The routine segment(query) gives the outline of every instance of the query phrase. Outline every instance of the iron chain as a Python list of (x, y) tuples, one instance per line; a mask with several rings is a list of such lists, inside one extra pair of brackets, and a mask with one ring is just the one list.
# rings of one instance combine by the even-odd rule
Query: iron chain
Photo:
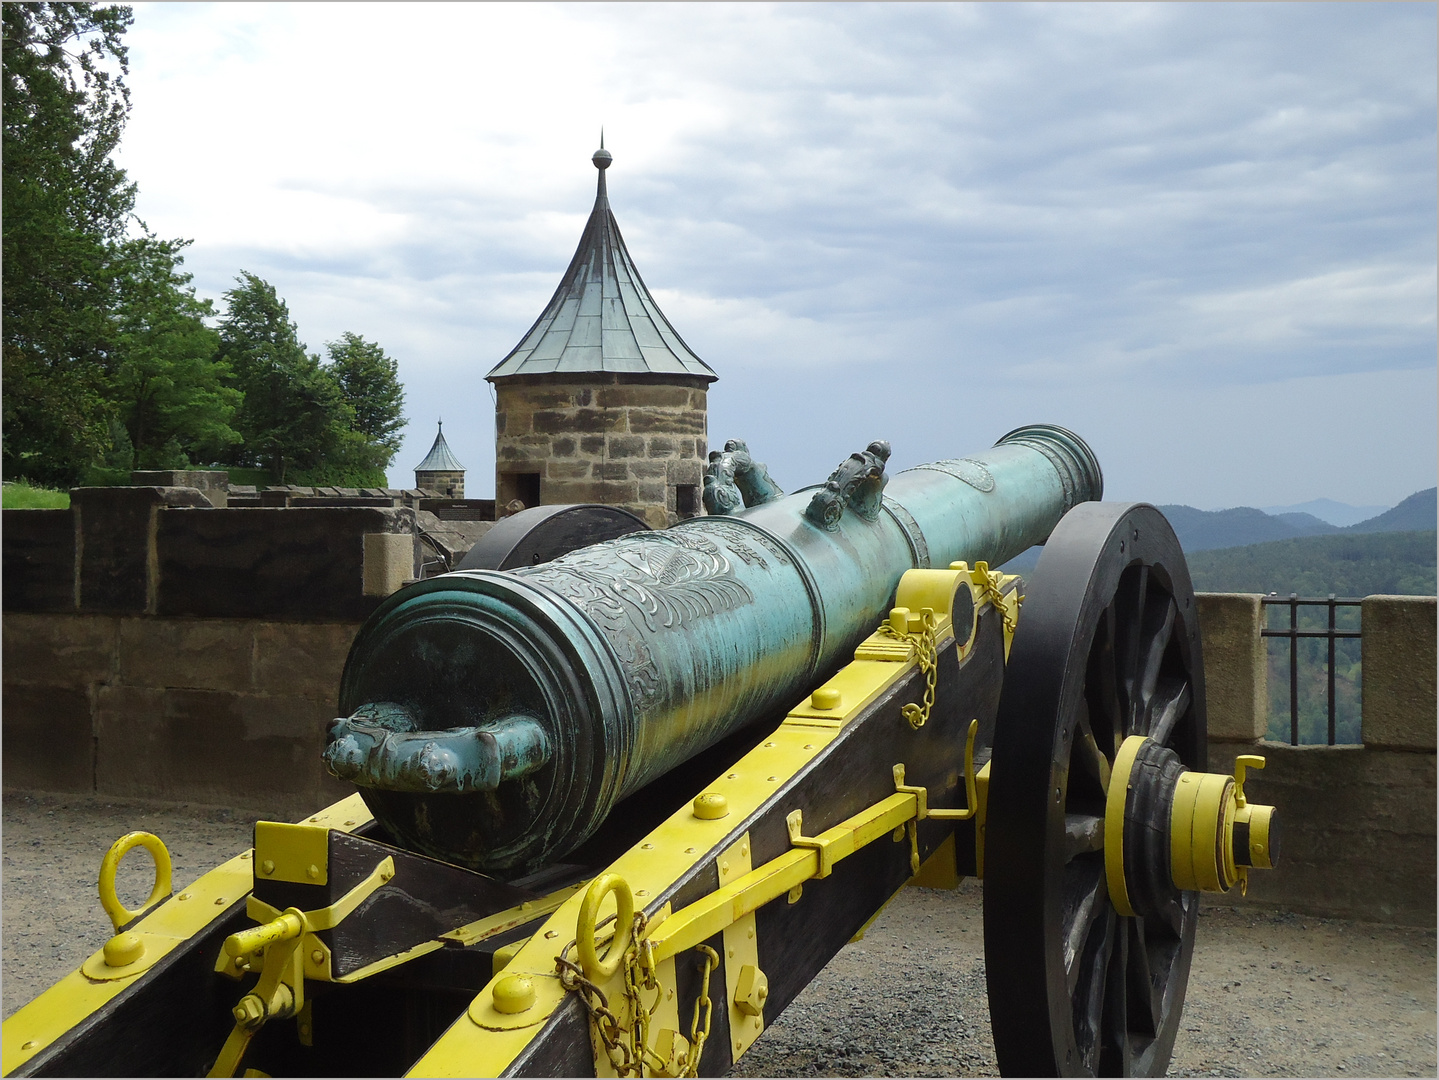
[[(663, 1060), (649, 1045), (649, 1026), (665, 991), (658, 979), (652, 943), (646, 940), (647, 918), (642, 911), (636, 914), (631, 944), (622, 960), (625, 992), (631, 1019), (628, 1030), (611, 1008), (604, 992), (584, 974), (580, 965), (568, 957), (576, 942), (571, 941), (555, 959), (562, 988), (577, 995), (588, 1012), (591, 1028), (618, 1076), (675, 1075), (671, 1070), (676, 1063)], [(720, 960), (714, 949), (702, 944), (695, 950), (704, 954), (705, 960), (691, 1028), (690, 1050), (683, 1060), (682, 1076), (696, 1077), (703, 1048), (711, 1030), (712, 1006), (708, 986)], [(654, 1003), (646, 1009), (641, 994), (654, 991)]]
[(882, 635), (910, 644), (915, 650), (919, 666), (927, 679), (921, 704), (910, 703), (903, 706), (901, 712), (913, 729), (924, 727), (931, 713), (935, 698), (937, 668), (936, 620), (932, 611), (925, 609), (921, 616), (923, 629), (918, 632), (899, 632), (887, 621), (881, 623), (878, 632)]

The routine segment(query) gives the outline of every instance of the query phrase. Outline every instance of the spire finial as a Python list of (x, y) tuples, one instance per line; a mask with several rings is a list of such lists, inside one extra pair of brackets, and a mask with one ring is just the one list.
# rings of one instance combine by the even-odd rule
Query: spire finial
[(604, 130), (602, 125), (600, 137), (600, 148), (596, 151), (592, 157), (592, 161), (596, 168), (602, 171), (609, 167), (613, 159), (611, 154), (604, 148)]
[(442, 418), (438, 418), (438, 428), (442, 433), (443, 422)]

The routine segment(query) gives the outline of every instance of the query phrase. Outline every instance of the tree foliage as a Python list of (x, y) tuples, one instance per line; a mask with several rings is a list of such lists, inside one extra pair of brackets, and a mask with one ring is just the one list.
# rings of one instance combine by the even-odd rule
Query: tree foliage
[(381, 467), (388, 467), (401, 444), (400, 434), (407, 422), (403, 415), (404, 393), (398, 378), (398, 365), (379, 345), (351, 332), (344, 332), (340, 339), (326, 344), (330, 368), (339, 382), (343, 396), (354, 411), (353, 429), (384, 455)]
[(77, 2), (3, 5), (3, 222), (3, 358), (5, 379), (3, 461), (6, 473), (66, 483), (108, 446), (110, 409), (104, 386), (112, 365), (116, 331), (112, 314), (117, 265), (116, 250), (134, 204), (135, 187), (112, 159), (129, 111), (129, 95), (123, 82), (128, 56), (120, 38), (132, 20), (129, 7), (94, 8)]
[(1436, 584), (1436, 533), (1433, 529), (1425, 531), (1314, 536), (1187, 554), (1187, 561), (1196, 591), (1279, 593), (1282, 597), (1294, 592), (1301, 596), (1362, 596), (1374, 594), (1434, 595)]
[(344, 400), (337, 379), (320, 364), (318, 356), (307, 353), (285, 304), (271, 284), (243, 270), (234, 288), (226, 292), (227, 312), (221, 321), (219, 359), (228, 366), (245, 396), (235, 421), (244, 442), (232, 459), (234, 464), (267, 466), (278, 482), (284, 483), (288, 470), (315, 468), (340, 447), (341, 433), (349, 429), (353, 412)]
[(132, 468), (179, 468), (209, 460), (267, 467), (275, 478), (344, 485), (379, 485), (399, 445), (403, 400), (395, 363), (379, 346), (349, 332), (328, 346), (330, 365), (306, 351), (276, 289), (253, 274), (241, 273), (218, 332), (205, 323), (216, 314), (181, 269), (186, 241), (158, 239), (133, 215), (137, 188), (113, 160), (130, 108), (124, 33), (133, 20), (129, 7), (56, 2), (3, 4), (3, 444), (3, 472), (63, 487), (78, 481), (123, 483)]
[(212, 303), (195, 297), (190, 275), (179, 270), (181, 243), (145, 236), (124, 245), (127, 274), (120, 279), (117, 359), (109, 393), (118, 408), (133, 454), (132, 468), (184, 468), (198, 460), (216, 460), (242, 437), (230, 424), (245, 397), (241, 391), (227, 384), (230, 370), (216, 359), (220, 336), (203, 321), (214, 314)]

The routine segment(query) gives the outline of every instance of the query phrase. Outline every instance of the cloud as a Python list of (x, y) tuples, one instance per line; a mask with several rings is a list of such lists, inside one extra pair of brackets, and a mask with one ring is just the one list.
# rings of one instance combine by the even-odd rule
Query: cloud
[[(777, 386), (805, 398), (813, 415), (850, 415), (846, 394), (863, 385), (871, 408), (896, 418), (929, 411), (935, 385), (989, 386), (1020, 401), (1043, 402), (1053, 389), (1186, 394), (1193, 407), (1220, 408), (1195, 388), (1252, 388), (1329, 375), (1341, 410), (1347, 375), (1433, 369), (1435, 350), (1435, 9), (1411, 5), (187, 5), (139, 5), (131, 41), (135, 110), (122, 155), (141, 189), (141, 214), (162, 234), (196, 238), (187, 260), (202, 291), (218, 298), (242, 266), (275, 283), (313, 348), (349, 328), (381, 342), (400, 359), (415, 419), (395, 479), (429, 448), (431, 414), (457, 410), (446, 437), (487, 490), (493, 439), (484, 375), (517, 341), (544, 305), (574, 249), (594, 192), (587, 156), (603, 122), (615, 160), (610, 199), (641, 272), (683, 337), (721, 374), (710, 401), (721, 417), (748, 409), (750, 440)], [(799, 437), (785, 442), (794, 469), (817, 467)], [(1210, 483), (1197, 466), (1175, 465), (1197, 487)], [(1431, 442), (1432, 420), (1412, 440), (1416, 456)], [(1356, 449), (1355, 475), (1375, 463)], [(1213, 415), (1196, 432), (1226, 430)]]

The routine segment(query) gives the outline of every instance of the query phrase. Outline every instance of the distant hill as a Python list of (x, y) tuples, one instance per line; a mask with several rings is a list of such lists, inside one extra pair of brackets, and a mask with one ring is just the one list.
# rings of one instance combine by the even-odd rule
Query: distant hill
[(1163, 505), (1159, 507), (1172, 524), (1186, 552), (1193, 552), (1242, 546), (1304, 536), (1369, 533), (1434, 529), (1439, 510), (1436, 506), (1436, 488), (1415, 493), (1393, 508), (1376, 516), (1340, 529), (1309, 513), (1298, 511), (1272, 515), (1250, 506), (1216, 511), (1204, 511), (1185, 505)]
[[(1303, 538), (1337, 537), (1394, 532), (1434, 531), (1439, 514), (1438, 490), (1431, 488), (1412, 495), (1393, 508), (1366, 520), (1340, 528), (1304, 511), (1288, 511), (1274, 516), (1251, 506), (1214, 511), (1204, 511), (1185, 505), (1172, 504), (1158, 506), (1174, 528), (1186, 555), (1213, 550), (1225, 550)], [(1029, 574), (1037, 564), (1042, 547), (1034, 547), (1023, 552), (1001, 568), (1008, 573)], [(1270, 585), (1259, 591), (1267, 592), (1278, 587)], [(1336, 589), (1326, 587), (1324, 594)]]
[(1244, 507), (1215, 511), (1204, 511), (1185, 505), (1161, 505), (1160, 509), (1174, 528), (1185, 551), (1189, 552), (1266, 542), (1310, 534), (1311, 529), (1302, 529), (1289, 521), (1271, 516), (1256, 508)]
[(1298, 530), (1300, 535), (1322, 535), (1339, 532), (1341, 528), (1306, 512), (1286, 512), (1271, 515), (1276, 519), (1287, 523)]
[(1436, 585), (1436, 529), (1429, 530), (1356, 534), (1346, 531), (1333, 535), (1302, 537), (1226, 549), (1190, 552), (1186, 555), (1196, 591), (1274, 593), (1307, 596), (1362, 596), (1374, 594), (1435, 595)]
[(1264, 512), (1277, 517), (1298, 513), (1309, 514), (1327, 524), (1337, 527), (1345, 527), (1376, 516), (1389, 508), (1381, 505), (1363, 506), (1354, 506), (1326, 498), (1319, 498), (1302, 503), (1283, 506), (1270, 506), (1261, 508)]
[(1431, 488), (1413, 494), (1391, 509), (1370, 519), (1348, 527), (1344, 531), (1352, 533), (1372, 533), (1423, 530), (1433, 530), (1439, 522), (1439, 499), (1435, 499), (1439, 489)]

